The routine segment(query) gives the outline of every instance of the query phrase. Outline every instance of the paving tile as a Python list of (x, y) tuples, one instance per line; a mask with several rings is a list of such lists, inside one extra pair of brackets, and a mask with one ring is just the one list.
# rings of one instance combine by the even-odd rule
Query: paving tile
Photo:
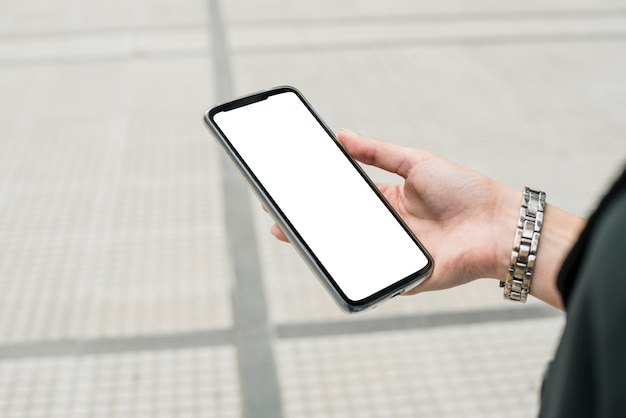
[[(273, 335), (274, 328), (387, 319), (497, 311), (507, 306), (522, 313), (529, 307), (503, 305), (500, 290), (493, 281), (479, 281), (460, 289), (396, 299), (366, 314), (349, 317), (340, 312), (289, 246), (275, 241), (267, 232), (271, 222), (261, 210), (252, 210), (262, 275), (269, 317), (260, 331), (271, 343), (262, 353), (250, 341), (230, 340), (240, 327), (233, 315), (233, 255), (227, 245), (224, 199), (232, 190), (223, 189), (219, 150), (200, 123), (202, 111), (214, 103), (223, 83), (213, 65), (229, 63), (235, 95), (286, 83), (302, 89), (333, 129), (344, 127), (406, 145), (426, 148), (476, 169), (516, 188), (529, 184), (548, 190), (550, 201), (583, 216), (589, 212), (624, 159), (625, 49), (624, 1), (559, 0), (522, 2), (480, 1), (423, 2), (354, 0), (341, 1), (212, 1), (37, 1), (3, 2), (0, 23), (0, 346), (2, 354), (26, 346), (25, 355), (0, 357), (0, 415), (4, 417), (213, 417), (265, 416), (262, 411), (245, 411), (251, 393), (241, 393), (240, 382), (263, 381), (263, 376), (248, 376), (239, 361), (242, 352), (262, 359), (274, 352), (282, 392), (274, 394), (286, 417), (531, 417), (536, 413), (538, 387), (545, 364), (552, 354), (564, 321), (562, 316), (523, 321), (518, 335), (502, 334), (502, 323), (494, 322), (392, 331), (298, 338)], [(529, 169), (511, 169), (512, 151), (521, 152)], [(224, 35), (226, 50), (213, 49), (213, 34)], [(71, 354), (86, 340), (95, 354)], [(368, 170), (377, 181), (397, 180), (377, 171)], [(513, 387), (520, 401), (512, 409), (507, 401)], [(221, 21), (211, 14), (217, 3), (223, 14)], [(154, 345), (162, 335), (168, 349)], [(190, 348), (202, 339), (208, 347)]]
[(238, 378), (234, 351), (232, 347), (185, 349), (147, 353), (116, 354), (70, 358), (47, 358), (0, 362), (0, 413), (6, 418), (31, 417), (145, 417), (226, 417), (233, 418), (241, 416)]
[[(232, 322), (229, 293), (230, 274), (222, 221), (221, 187), (217, 152), (200, 121), (203, 109), (211, 103), (210, 72), (206, 57), (153, 61), (130, 59), (117, 62), (51, 65), (34, 69), (0, 68), (3, 80), (9, 80), (2, 102), (15, 121), (3, 130), (3, 141), (12, 152), (2, 153), (0, 161), (6, 181), (0, 186), (1, 240), (0, 281), (4, 290), (0, 298), (0, 333), (4, 342), (35, 341), (51, 339), (160, 333), (229, 327)], [(14, 109), (7, 104), (16, 99)], [(28, 88), (31, 78), (36, 87)]]
[(205, 2), (201, 0), (185, 0), (175, 3), (160, 1), (135, 0), (131, 3), (123, 1), (107, 1), (101, 0), (90, 2), (89, 4), (74, 0), (65, 0), (61, 3), (49, 3), (35, 0), (27, 2), (13, 3), (6, 1), (2, 3), (4, 12), (0, 24), (0, 34), (32, 34), (83, 30), (88, 31), (151, 27), (159, 25), (170, 26), (196, 24), (206, 24), (208, 19), (208, 13)]
[(537, 415), (538, 395), (544, 368), (553, 355), (555, 344), (560, 335), (563, 319), (559, 318), (520, 322), (519, 333), (502, 333), (502, 324), (486, 324), (428, 330), (377, 333), (341, 337), (317, 338), (280, 341), (277, 345), (278, 363), (286, 417), (341, 417), (348, 416), (371, 417), (531, 417)]

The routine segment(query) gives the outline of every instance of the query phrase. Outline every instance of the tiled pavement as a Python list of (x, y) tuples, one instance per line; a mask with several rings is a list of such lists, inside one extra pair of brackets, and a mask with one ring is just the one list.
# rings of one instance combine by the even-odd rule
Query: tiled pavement
[[(582, 215), (587, 214), (626, 157), (626, 1), (439, 2), (190, 0), (172, 1), (3, 1), (0, 12), (0, 417), (533, 417), (542, 373), (555, 348), (564, 318), (535, 300), (522, 307), (502, 302), (499, 289), (490, 281), (479, 281), (463, 288), (394, 300), (373, 311), (352, 317), (341, 314), (288, 246), (275, 241), (267, 232), (270, 223), (201, 125), (204, 108), (240, 94), (281, 84), (300, 87), (333, 128), (345, 127), (399, 143), (429, 149), (519, 188), (527, 184), (546, 189), (551, 202)], [(504, 331), (512, 319), (520, 323), (516, 332)], [(370, 171), (377, 180), (388, 176)]]

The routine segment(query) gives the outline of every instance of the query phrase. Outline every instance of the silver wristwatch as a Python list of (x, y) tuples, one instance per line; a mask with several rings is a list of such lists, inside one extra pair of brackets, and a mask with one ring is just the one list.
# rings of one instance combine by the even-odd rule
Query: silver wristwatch
[(526, 186), (523, 196), (510, 264), (505, 281), (500, 281), (500, 287), (504, 287), (504, 299), (525, 303), (529, 292), (536, 258), (543, 218), (546, 196), (545, 192), (533, 190)]

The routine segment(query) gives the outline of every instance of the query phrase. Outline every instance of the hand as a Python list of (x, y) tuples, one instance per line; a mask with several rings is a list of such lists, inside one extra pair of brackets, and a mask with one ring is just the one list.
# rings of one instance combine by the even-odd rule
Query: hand
[[(405, 294), (449, 288), (480, 278), (504, 279), (509, 266), (513, 241), (519, 214), (521, 191), (516, 191), (494, 181), (485, 176), (425, 151), (401, 146), (362, 136), (342, 129), (337, 137), (348, 152), (358, 161), (399, 175), (405, 181), (398, 184), (377, 184), (380, 190), (433, 257), (435, 266), (429, 279)], [(558, 308), (564, 308), (556, 286), (556, 277), (563, 261), (585, 224), (584, 220), (547, 203), (545, 207), (542, 233), (531, 288), (532, 295)], [(277, 225), (273, 225), (271, 233), (281, 240), (288, 241)]]
[[(519, 211), (520, 193), (499, 184), (480, 174), (421, 150), (408, 148), (361, 136), (342, 129), (337, 138), (352, 156), (359, 161), (399, 175), (405, 181), (401, 184), (376, 184), (383, 194), (434, 258), (434, 267), (431, 277), (409, 293), (453, 287), (481, 277), (491, 277), (503, 279), (507, 271), (513, 237)], [(271, 232), (278, 238), (286, 242), (286, 237), (275, 224)]]

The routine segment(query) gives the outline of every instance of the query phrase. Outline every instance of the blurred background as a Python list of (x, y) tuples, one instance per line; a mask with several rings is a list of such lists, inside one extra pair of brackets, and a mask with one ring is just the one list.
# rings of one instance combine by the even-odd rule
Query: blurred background
[[(0, 417), (535, 417), (543, 372), (556, 347), (565, 317), (533, 299), (523, 307), (503, 301), (496, 282), (484, 280), (459, 289), (395, 299), (373, 311), (351, 317), (341, 313), (289, 246), (275, 241), (268, 233), (271, 223), (202, 125), (201, 116), (205, 108), (249, 92), (289, 83), (300, 89), (334, 130), (343, 127), (401, 144), (428, 149), (521, 190), (526, 185), (546, 190), (550, 202), (586, 217), (626, 159), (626, 0), (535, 1), (205, 0), (55, 0), (0, 1)], [(396, 180), (382, 173), (370, 171), (375, 180)]]

